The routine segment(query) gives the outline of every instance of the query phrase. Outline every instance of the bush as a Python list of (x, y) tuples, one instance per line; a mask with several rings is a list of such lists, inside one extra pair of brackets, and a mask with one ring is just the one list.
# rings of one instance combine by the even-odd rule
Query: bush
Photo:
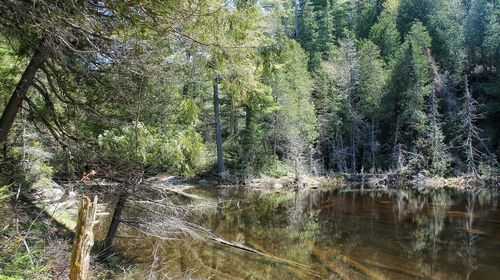
[(203, 163), (204, 145), (201, 136), (191, 128), (182, 130), (174, 128), (148, 128), (142, 123), (133, 123), (106, 131), (99, 136), (98, 142), (103, 156), (114, 158), (121, 161), (125, 164), (139, 164), (156, 171), (166, 171), (179, 173), (185, 175), (193, 175), (198, 167)]

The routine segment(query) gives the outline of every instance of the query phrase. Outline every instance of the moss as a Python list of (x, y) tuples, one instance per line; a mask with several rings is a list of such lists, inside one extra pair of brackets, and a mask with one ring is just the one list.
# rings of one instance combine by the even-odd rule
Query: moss
[(77, 217), (67, 212), (63, 209), (59, 209), (56, 207), (52, 205), (47, 205), (46, 207), (45, 205), (46, 212), (51, 216), (58, 222), (64, 225), (69, 229), (73, 229), (76, 227)]

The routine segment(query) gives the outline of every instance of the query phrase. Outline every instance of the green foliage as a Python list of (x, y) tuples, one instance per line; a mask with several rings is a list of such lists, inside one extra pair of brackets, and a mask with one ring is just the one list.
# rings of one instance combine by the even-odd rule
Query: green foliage
[(442, 0), (400, 0), (397, 21), (398, 28), (402, 36), (407, 36), (406, 35), (411, 29), (414, 22), (418, 21), (424, 23), (428, 22), (433, 10), (435, 9), (435, 5)]
[(486, 38), (490, 21), (492, 21), (492, 13), (494, 10), (487, 0), (477, 0), (471, 2), (471, 6), (466, 19), (464, 28), (465, 40), (465, 48), (467, 52), (469, 60), (469, 64), (472, 68), (477, 64), (482, 63), (484, 58), (484, 52), (482, 48)]
[(0, 187), (0, 203), (1, 203), (10, 196), (10, 194), (9, 187), (7, 186), (4, 186)]
[(380, 50), (374, 43), (369, 40), (364, 40), (359, 47), (359, 77), (360, 105), (360, 109), (367, 118), (373, 118), (377, 114), (384, 91), (387, 75), (383, 61), (381, 59)]
[[(36, 75), (36, 85), (28, 91), (23, 113), (27, 126), (16, 120), (8, 143), (15, 142), (8, 155), (18, 161), (23, 157), (20, 132), (23, 127), (33, 136), (23, 144), (39, 154), (28, 154), (27, 182), (48, 185), (53, 172), (49, 164), (54, 164), (56, 171), (74, 172), (101, 162), (99, 157), (108, 157), (121, 164), (138, 166), (151, 172), (166, 171), (190, 175), (214, 163), (214, 129), (213, 82), (218, 80), (223, 147), (228, 167), (237, 173), (246, 175), (259, 174), (281, 175), (293, 171), (331, 170), (339, 172), (357, 172), (379, 163), (382, 171), (393, 167), (397, 146), (402, 147), (414, 169), (423, 168), (437, 174), (446, 174), (451, 166), (460, 170), (460, 157), (448, 155), (449, 148), (461, 146), (456, 140), (462, 129), (457, 108), (464, 89), (457, 83), (465, 73), (470, 75), (473, 94), (481, 104), (486, 120), (477, 121), (487, 139), (483, 148), (500, 154), (499, 129), (491, 125), (500, 120), (498, 83), (499, 43), (498, 5), (488, 0), (363, 0), (237, 1), (232, 5), (224, 5), (219, 1), (142, 1), (138, 12), (137, 1), (105, 3), (116, 18), (101, 14), (89, 18), (87, 9), (74, 9), (91, 2), (81, 1), (67, 9), (62, 8), (67, 1), (42, 5), (36, 18), (30, 11), (33, 7), (19, 0), (0, 3), (7, 12), (0, 22), (0, 98), (2, 107), (11, 96), (28, 57), (34, 53), (42, 37), (49, 41), (47, 59)], [(87, 42), (88, 30), (110, 39)], [(436, 91), (434, 109), (430, 110), (432, 89)], [(50, 35), (44, 36), (47, 25), (52, 27)]]
[(26, 279), (26, 277), (30, 277), (44, 272), (47, 268), (43, 266), (32, 265), (30, 261), (33, 257), (33, 255), (28, 253), (18, 253), (13, 256), (9, 256), (10, 260), (9, 261), (1, 260), (0, 261), (6, 265), (0, 269), (0, 279)]
[(200, 135), (192, 129), (188, 129), (181, 131), (177, 131), (168, 129), (148, 128), (142, 123), (134, 123), (106, 131), (99, 136), (99, 145), (103, 156), (109, 157), (119, 161), (126, 161), (125, 163), (145, 165), (153, 170), (177, 172), (186, 175), (193, 175), (196, 169), (200, 166), (202, 162), (204, 146)]
[(269, 61), (266, 70), (265, 82), (271, 87), (273, 99), (277, 106), (270, 117), (273, 123), (270, 133), (270, 139), (274, 149), (279, 154), (286, 155), (294, 160), (304, 156), (308, 153), (309, 146), (314, 142), (318, 135), (315, 114), (315, 110), (311, 99), (312, 81), (308, 72), (306, 64), (307, 59), (306, 55), (297, 43), (290, 40), (277, 41), (277, 48), (267, 50), (272, 52), (273, 61)]
[(372, 26), (370, 31), (370, 35), (369, 37), (374, 43), (378, 45), (381, 51), (383, 57), (387, 60), (394, 54), (398, 47), (400, 43), (400, 34), (397, 29), (396, 24), (396, 18), (395, 18), (398, 5), (392, 1), (387, 1), (384, 5), (384, 9), (379, 17), (379, 21)]
[(20, 71), (20, 65), (22, 61), (18, 59), (14, 50), (11, 42), (8, 42), (0, 33), (0, 100), (4, 101), (0, 103), (0, 108), (2, 112), (4, 107), (7, 102), (10, 95), (15, 87), (15, 82), (19, 79)]
[(459, 0), (452, 0), (448, 1), (438, 1), (439, 3), (429, 17), (428, 29), (432, 39), (432, 54), (443, 71), (447, 71), (454, 75), (458, 79), (464, 67), (466, 56), (465, 51), (463, 47), (464, 43), (464, 33), (462, 21), (464, 14)]
[(421, 23), (417, 22), (412, 27), (408, 34), (404, 43), (396, 54), (394, 59), (391, 64), (390, 69), (391, 72), (388, 85), (388, 93), (384, 98), (383, 103), (386, 108), (382, 117), (387, 126), (391, 127), (390, 139), (395, 143), (391, 148), (395, 150), (397, 145), (402, 144), (406, 145), (405, 149), (415, 151), (416, 145), (415, 140), (419, 137), (424, 137), (426, 128), (426, 115), (424, 111), (424, 103), (431, 90), (430, 83), (430, 68), (428, 59), (424, 54), (425, 48), (430, 47), (430, 37)]
[(261, 167), (260, 172), (261, 174), (272, 177), (277, 178), (285, 177), (286, 176), (293, 173), (293, 168), (289, 165), (280, 160), (275, 160), (271, 161), (268, 161), (265, 165)]

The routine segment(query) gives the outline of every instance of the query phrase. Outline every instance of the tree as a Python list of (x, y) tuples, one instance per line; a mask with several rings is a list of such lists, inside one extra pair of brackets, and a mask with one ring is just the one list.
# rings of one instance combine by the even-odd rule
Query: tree
[(425, 27), (429, 21), (433, 11), (440, 0), (400, 0), (397, 18), (397, 25), (400, 32), (402, 36), (406, 36), (406, 35), (410, 30), (415, 21), (420, 21)]
[(222, 148), (222, 132), (220, 119), (219, 98), (219, 87), (217, 78), (215, 77), (213, 87), (213, 92), (214, 98), (213, 96), (214, 110), (215, 128), (216, 136), (217, 158), (217, 175), (222, 176), (225, 171), (224, 162), (224, 158)]
[(273, 154), (281, 155), (280, 158), (293, 166), (296, 174), (311, 172), (312, 166), (310, 161), (313, 155), (312, 147), (317, 136), (317, 126), (315, 112), (311, 97), (312, 80), (307, 70), (307, 55), (296, 42), (285, 39), (281, 39), (274, 43), (275, 47), (266, 48), (264, 54), (266, 58), (263, 81), (272, 89), (272, 96), (276, 107), (272, 109), (270, 116), (272, 121), (272, 130), (268, 141), (273, 145)]
[(475, 0), (471, 2), (471, 6), (467, 15), (464, 28), (465, 40), (465, 48), (467, 52), (469, 67), (473, 67), (478, 64), (482, 64), (484, 57), (484, 52), (482, 46), (485, 40), (489, 24), (491, 21), (491, 13), (494, 9), (489, 5), (487, 0)]
[(388, 92), (383, 101), (386, 113), (383, 117), (384, 123), (387, 127), (391, 127), (392, 135), (392, 142), (388, 142), (393, 152), (393, 158), (396, 163), (401, 156), (400, 150), (417, 154), (419, 146), (415, 139), (422, 139), (425, 134), (426, 115), (424, 111), (424, 102), (426, 98), (430, 93), (430, 78), (429, 74), (430, 70), (428, 59), (425, 55), (425, 48), (430, 47), (430, 37), (421, 23), (417, 22), (412, 27), (405, 39), (404, 43), (396, 55), (391, 65), (391, 72), (388, 85)]
[(397, 1), (388, 1), (384, 3), (382, 12), (378, 18), (378, 21), (371, 27), (369, 36), (370, 40), (374, 42), (380, 49), (385, 60), (388, 61), (390, 57), (394, 54), (398, 47), (400, 43), (400, 35), (397, 29), (396, 24), (396, 15), (398, 7)]
[(357, 144), (360, 132), (359, 127), (363, 126), (362, 125), (358, 110), (359, 96), (359, 68), (357, 54), (353, 39), (347, 36), (344, 49), (348, 65), (348, 92), (350, 119), (350, 135), (351, 169), (351, 173), (353, 174), (357, 172), (356, 166), (357, 158)]
[(354, 29), (357, 38), (363, 39), (368, 37), (370, 33), (370, 29), (376, 22), (382, 11), (384, 1), (378, 0), (359, 0), (355, 1), (352, 1), (352, 5), (355, 6), (354, 12), (353, 19), (355, 25), (353, 29)]
[(438, 1), (428, 17), (427, 27), (432, 40), (432, 53), (437, 63), (443, 71), (449, 72), (456, 79), (461, 79), (460, 77), (466, 61), (466, 55), (463, 47), (464, 41), (463, 20), (465, 16), (461, 1), (457, 0), (449, 1)]
[(387, 76), (383, 61), (380, 54), (380, 50), (374, 43), (369, 40), (363, 40), (359, 48), (359, 96), (360, 94), (359, 108), (361, 115), (370, 123), (369, 128), (369, 135), (368, 145), (370, 152), (371, 171), (375, 171), (376, 167), (376, 153), (379, 147), (379, 144), (376, 138), (376, 119), (379, 113), (378, 110), (381, 105), (381, 99), (385, 92)]
[(443, 175), (447, 171), (448, 157), (447, 151), (446, 147), (444, 143), (444, 136), (442, 130), (442, 124), (440, 120), (439, 107), (436, 87), (433, 87), (429, 100), (429, 111), (428, 116), (429, 122), (428, 129), (428, 133), (430, 145), (431, 171), (434, 174)]
[[(29, 89), (33, 83), (36, 73), (43, 64), (48, 55), (55, 55), (63, 49), (80, 49), (90, 47), (85, 38), (88, 38), (85, 33), (85, 22), (81, 23), (77, 20), (84, 13), (89, 11), (80, 2), (76, 5), (66, 3), (69, 8), (65, 9), (60, 6), (52, 4), (46, 5), (42, 3), (38, 5), (21, 1), (9, 1), (0, 3), (1, 15), (0, 26), (2, 33), (10, 39), (18, 41), (22, 51), (25, 53), (32, 54), (29, 62), (23, 73), (0, 118), (0, 144), (6, 147), (8, 134), (20, 107)], [(76, 41), (71, 42), (69, 38), (71, 36), (83, 39), (79, 46), (76, 46)], [(36, 8), (39, 10), (36, 16), (29, 11)], [(95, 35), (99, 36), (98, 30)]]
[(301, 45), (306, 51), (309, 55), (309, 65), (310, 69), (315, 68), (319, 62), (321, 56), (318, 52), (318, 44), (319, 32), (318, 34), (319, 25), (317, 21), (317, 12), (314, 7), (312, 1), (307, 0), (302, 4), (301, 9), (298, 26), (298, 32), (299, 34), (298, 41)]

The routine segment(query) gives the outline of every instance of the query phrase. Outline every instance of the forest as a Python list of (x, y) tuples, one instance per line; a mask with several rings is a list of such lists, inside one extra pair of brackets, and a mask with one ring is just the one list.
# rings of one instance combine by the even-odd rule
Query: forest
[[(214, 235), (215, 229), (190, 221), (184, 200), (197, 200), (199, 194), (168, 186), (170, 193), (152, 194), (152, 178), (170, 175), (178, 184), (248, 186), (269, 182), (273, 187), (299, 189), (309, 185), (380, 178), (392, 183), (415, 179), (459, 184), (464, 188), (499, 186), (500, 128), (500, 2), (495, 0), (139, 0), (1, 0), (0, 9), (0, 216), (8, 217), (0, 225), (0, 272), (0, 279), (54, 279), (69, 272), (48, 268), (35, 249), (53, 240), (33, 241), (26, 237), (38, 227), (36, 209), (44, 209), (42, 228), (54, 232), (47, 204), (50, 199), (96, 195), (114, 207), (111, 223), (96, 263), (104, 263), (102, 256), (109, 257), (115, 235), (126, 219), (119, 215), (137, 215), (130, 205), (146, 201), (165, 204), (154, 211), (164, 213), (174, 234), (195, 236), (207, 234), (213, 241), (248, 251), (249, 242), (226, 241)], [(136, 225), (129, 218), (127, 225), (150, 237), (168, 232)], [(240, 209), (239, 201), (237, 207), (216, 205), (215, 224), (221, 224), (219, 208)], [(470, 235), (474, 233), (471, 220), (467, 228)], [(42, 201), (34, 193), (48, 194)], [(72, 219), (80, 225), (76, 209)], [(230, 279), (226, 276), (214, 274), (216, 279)], [(198, 276), (192, 279), (208, 279), (210, 275)], [(149, 279), (164, 279), (151, 274)], [(261, 275), (251, 279), (269, 279)]]

